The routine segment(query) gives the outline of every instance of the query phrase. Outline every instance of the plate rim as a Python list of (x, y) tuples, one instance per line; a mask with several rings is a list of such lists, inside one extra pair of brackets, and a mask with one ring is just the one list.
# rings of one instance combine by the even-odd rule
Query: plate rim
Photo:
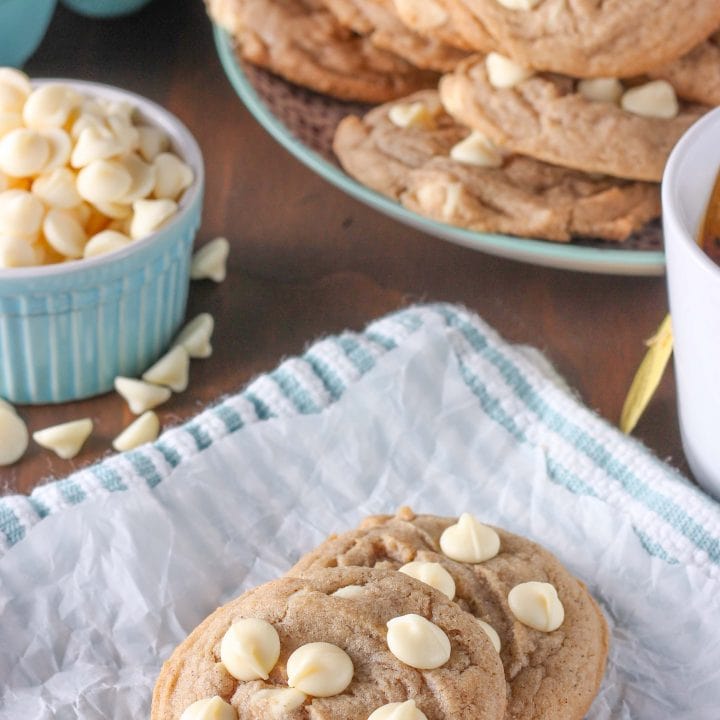
[(276, 141), (298, 160), (324, 179), (348, 195), (381, 213), (434, 237), (492, 255), (557, 269), (600, 274), (642, 276), (660, 276), (665, 274), (665, 256), (663, 251), (621, 250), (595, 248), (499, 234), (477, 232), (433, 220), (420, 215), (357, 182), (338, 167), (332, 164), (293, 135), (277, 116), (272, 113), (247, 78), (236, 58), (230, 34), (213, 22), (213, 32), (216, 48), (225, 73), (238, 96), (255, 119)]

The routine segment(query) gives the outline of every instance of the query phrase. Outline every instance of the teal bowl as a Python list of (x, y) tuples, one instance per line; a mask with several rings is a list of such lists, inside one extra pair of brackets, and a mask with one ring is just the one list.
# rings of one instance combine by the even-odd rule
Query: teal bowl
[(130, 14), (138, 10), (147, 4), (150, 0), (61, 0), (65, 6), (78, 13), (89, 17), (102, 18), (111, 18)]
[(23, 65), (37, 49), (45, 34), (57, 4), (57, 0), (0, 0), (0, 66), (10, 66), (19, 67)]
[[(38, 404), (64, 402), (96, 395), (112, 390), (115, 376), (139, 376), (167, 347), (184, 318), (189, 285), (189, 271), (193, 242), (200, 225), (204, 190), (204, 170), (201, 152), (193, 136), (178, 119), (155, 103), (132, 93), (95, 83), (60, 80), (86, 95), (133, 103), (143, 121), (158, 126), (170, 137), (173, 151), (192, 167), (196, 181), (182, 196), (176, 216), (160, 230), (120, 250), (92, 258), (39, 267), (0, 269), (0, 396), (16, 404)], [(36, 86), (51, 81), (37, 81)]]

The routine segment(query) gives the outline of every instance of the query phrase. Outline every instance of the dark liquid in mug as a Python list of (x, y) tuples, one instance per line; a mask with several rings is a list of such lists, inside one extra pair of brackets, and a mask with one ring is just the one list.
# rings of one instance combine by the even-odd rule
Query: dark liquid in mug
[(720, 173), (716, 180), (706, 213), (699, 241), (702, 248), (705, 252), (716, 264), (720, 265)]

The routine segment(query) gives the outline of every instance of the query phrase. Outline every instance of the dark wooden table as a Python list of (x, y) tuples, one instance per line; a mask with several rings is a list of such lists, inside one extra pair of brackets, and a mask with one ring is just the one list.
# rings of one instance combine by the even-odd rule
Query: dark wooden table
[[(209, 310), (216, 317), (215, 352), (209, 360), (193, 362), (190, 388), (159, 409), (163, 424), (176, 424), (225, 394), (237, 391), (255, 375), (273, 368), (282, 357), (300, 352), (313, 338), (347, 328), (360, 330), (369, 320), (416, 301), (460, 302), (478, 313), (509, 340), (541, 348), (587, 405), (616, 424), (626, 391), (644, 351), (643, 340), (651, 335), (667, 311), (665, 279), (602, 276), (548, 269), (497, 258), (444, 242), (407, 228), (350, 199), (296, 161), (257, 124), (233, 92), (217, 57), (201, 0), (156, 0), (132, 17), (108, 21), (90, 20), (59, 7), (43, 44), (25, 69), (31, 76), (81, 78), (122, 86), (160, 102), (186, 122), (203, 149), (207, 172), (206, 202), (198, 243), (224, 234), (232, 243), (228, 277), (224, 284), (193, 283), (187, 315)], [(93, 417), (97, 429), (79, 457), (66, 462), (32, 444), (26, 456), (13, 467), (0, 469), (0, 492), (27, 492), (52, 476), (63, 476), (110, 453), (110, 440), (133, 419), (119, 395), (111, 394), (91, 400), (55, 406), (19, 408), (31, 430), (80, 417)], [(673, 374), (669, 371), (634, 435), (659, 455), (687, 473), (679, 436)]]

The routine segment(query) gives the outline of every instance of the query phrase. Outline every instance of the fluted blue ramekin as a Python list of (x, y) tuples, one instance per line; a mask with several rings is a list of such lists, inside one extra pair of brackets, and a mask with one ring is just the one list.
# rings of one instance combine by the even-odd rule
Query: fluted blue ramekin
[(0, 269), (0, 397), (18, 404), (56, 403), (92, 396), (111, 390), (116, 375), (139, 376), (166, 348), (184, 318), (189, 282), (189, 270), (193, 241), (200, 224), (204, 189), (204, 171), (201, 151), (187, 128), (175, 117), (155, 103), (132, 93), (103, 85), (79, 81), (53, 80), (67, 84), (86, 95), (133, 103), (144, 122), (158, 126), (171, 138), (173, 151), (192, 167), (196, 179), (180, 200), (178, 213), (160, 230), (117, 251), (92, 258), (41, 267)]
[(36, 50), (44, 36), (56, 6), (58, 0), (0, 0), (0, 66), (22, 66)]
[(90, 17), (105, 18), (115, 17), (130, 14), (138, 10), (149, 2), (149, 0), (62, 0), (64, 5), (79, 13)]

